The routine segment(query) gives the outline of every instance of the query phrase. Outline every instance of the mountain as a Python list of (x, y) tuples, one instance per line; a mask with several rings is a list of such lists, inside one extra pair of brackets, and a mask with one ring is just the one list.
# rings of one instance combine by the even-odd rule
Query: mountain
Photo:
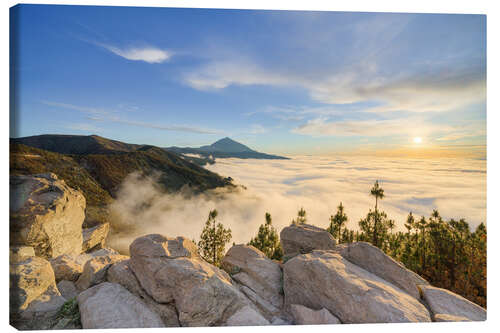
[(193, 157), (185, 154), (199, 154), (204, 162), (213, 163), (213, 158), (240, 158), (245, 159), (249, 158), (258, 159), (288, 159), (288, 158), (280, 156), (262, 153), (256, 151), (246, 146), (227, 137), (214, 142), (215, 143), (197, 148), (184, 147), (171, 147), (165, 148), (165, 150), (181, 154), (188, 157)]
[[(89, 206), (89, 211), (96, 211), (88, 218), (102, 222), (105, 214), (103, 209), (116, 195), (121, 183), (130, 173), (138, 172), (144, 175), (152, 175), (156, 177), (160, 186), (167, 192), (177, 191), (186, 186), (197, 192), (224, 186), (234, 186), (230, 178), (225, 178), (185, 159), (177, 154), (155, 146), (130, 144), (95, 136), (51, 135), (41, 135), (29, 137), (11, 139), (10, 148), (10, 171), (11, 175), (20, 174), (31, 174), (52, 172), (67, 182), (69, 186), (79, 189), (83, 192)], [(96, 224), (91, 221), (86, 221), (90, 224)]]

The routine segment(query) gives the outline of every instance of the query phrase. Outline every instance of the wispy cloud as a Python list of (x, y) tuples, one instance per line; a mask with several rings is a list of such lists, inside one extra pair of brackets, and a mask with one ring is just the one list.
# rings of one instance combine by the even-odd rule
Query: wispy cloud
[(174, 54), (170, 51), (151, 46), (143, 47), (133, 47), (121, 48), (111, 45), (99, 43), (94, 43), (99, 46), (100, 46), (117, 55), (126, 59), (134, 61), (143, 61), (151, 64), (162, 63), (169, 60), (172, 56)]
[[(186, 126), (182, 125), (166, 125), (127, 119), (117, 115), (121, 112), (111, 109), (90, 107), (50, 101), (42, 101), (43, 104), (50, 106), (77, 111), (88, 115), (87, 119), (94, 121), (118, 123), (133, 126), (142, 127), (168, 131), (186, 132), (198, 134), (220, 134), (221, 131), (199, 127)], [(81, 127), (80, 130), (84, 130)]]

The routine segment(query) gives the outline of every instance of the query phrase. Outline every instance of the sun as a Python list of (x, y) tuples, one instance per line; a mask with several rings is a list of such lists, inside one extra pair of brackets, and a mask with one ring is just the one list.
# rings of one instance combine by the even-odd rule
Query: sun
[(419, 144), (422, 143), (422, 138), (420, 137), (415, 137), (414, 136), (413, 141), (415, 144)]

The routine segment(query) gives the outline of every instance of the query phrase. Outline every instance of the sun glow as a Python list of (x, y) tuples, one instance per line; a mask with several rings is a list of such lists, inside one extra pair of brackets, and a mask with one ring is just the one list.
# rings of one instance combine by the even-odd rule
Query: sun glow
[(419, 144), (422, 143), (422, 138), (420, 137), (415, 137), (414, 136), (413, 141), (415, 144)]

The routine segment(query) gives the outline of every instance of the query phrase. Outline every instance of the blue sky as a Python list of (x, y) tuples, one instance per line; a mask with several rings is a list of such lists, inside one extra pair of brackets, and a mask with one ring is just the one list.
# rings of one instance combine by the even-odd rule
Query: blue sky
[(402, 154), (419, 149), (426, 152), (484, 152), (486, 141), (486, 17), (480, 15), (397, 14), (371, 13), (268, 11), (72, 6), (21, 5), (11, 10), (15, 34), (15, 59), (12, 72), (15, 76), (15, 97), (14, 110), (18, 115), (17, 136), (51, 133), (66, 134), (98, 135), (127, 142), (152, 144), (160, 146), (199, 146), (227, 136), (263, 151), (288, 154), (302, 153), (363, 152), (387, 151)]

